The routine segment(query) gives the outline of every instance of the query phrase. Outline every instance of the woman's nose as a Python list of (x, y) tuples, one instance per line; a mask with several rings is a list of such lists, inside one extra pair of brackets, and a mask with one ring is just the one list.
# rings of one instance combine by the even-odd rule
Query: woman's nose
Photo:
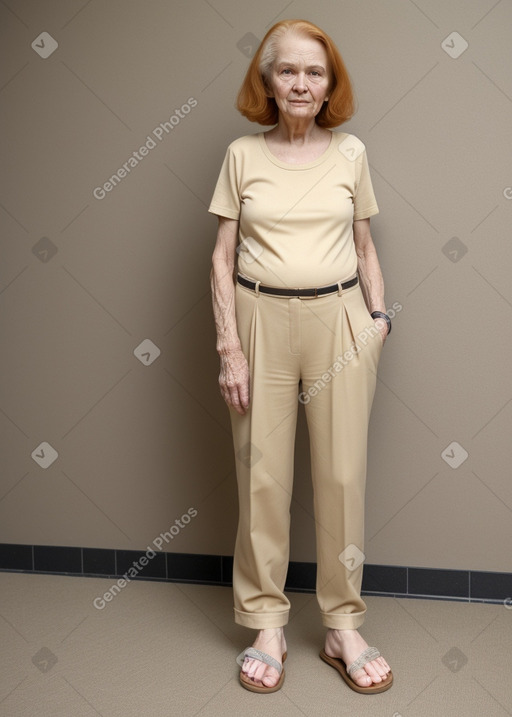
[(296, 77), (294, 85), (294, 90), (300, 92), (307, 90), (306, 78), (304, 73), (299, 73)]

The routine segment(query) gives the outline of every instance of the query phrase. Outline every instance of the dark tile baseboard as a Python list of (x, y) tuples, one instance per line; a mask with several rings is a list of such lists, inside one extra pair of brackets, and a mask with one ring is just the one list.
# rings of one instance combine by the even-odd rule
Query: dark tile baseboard
[[(138, 579), (231, 586), (233, 557), (225, 556), (157, 552), (153, 550), (141, 551), (55, 546), (36, 546), (17, 544), (0, 544), (0, 571), (81, 576)], [(438, 599), (471, 602), (505, 603), (507, 607), (512, 606), (512, 573), (391, 566), (364, 564), (362, 594), (399, 597)], [(301, 592), (315, 592), (316, 563), (290, 562), (286, 583), (286, 590)]]

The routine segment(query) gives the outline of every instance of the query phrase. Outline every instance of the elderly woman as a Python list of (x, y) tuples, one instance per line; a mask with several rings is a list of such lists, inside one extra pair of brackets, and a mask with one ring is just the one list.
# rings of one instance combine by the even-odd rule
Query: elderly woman
[(238, 656), (241, 685), (254, 692), (272, 692), (282, 687), (287, 650), (283, 627), (288, 623), (290, 603), (284, 593), (289, 557), (290, 502), (292, 493), (294, 443), (299, 400), (305, 407), (310, 440), (317, 550), (317, 597), (327, 638), (319, 657), (336, 669), (351, 688), (360, 693), (382, 692), (391, 686), (393, 677), (386, 659), (358, 633), (367, 609), (360, 595), (363, 568), (364, 514), (368, 425), (380, 353), (391, 324), (385, 312), (383, 279), (370, 231), (370, 217), (379, 211), (374, 197), (364, 144), (353, 135), (330, 131), (351, 117), (354, 110), (350, 80), (334, 41), (311, 22), (296, 20), (279, 22), (268, 31), (250, 65), (238, 97), (237, 108), (245, 117), (262, 125), (274, 125), (270, 130), (239, 138), (229, 145), (209, 209), (219, 220), (211, 274), (212, 296), (220, 364), (219, 387), (230, 412), (235, 451), (239, 500), (239, 522), (233, 561), (234, 622), (259, 631), (253, 645)]

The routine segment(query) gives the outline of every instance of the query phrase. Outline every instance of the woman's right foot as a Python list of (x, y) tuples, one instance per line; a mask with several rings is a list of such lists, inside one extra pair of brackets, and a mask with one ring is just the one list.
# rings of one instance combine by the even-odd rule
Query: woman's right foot
[[(268, 654), (282, 664), (282, 657), (286, 650), (286, 644), (283, 627), (260, 630), (253, 644), (253, 647)], [(242, 669), (243, 673), (257, 685), (268, 687), (272, 687), (276, 685), (280, 677), (279, 672), (274, 668), (256, 659), (247, 657), (244, 661)]]

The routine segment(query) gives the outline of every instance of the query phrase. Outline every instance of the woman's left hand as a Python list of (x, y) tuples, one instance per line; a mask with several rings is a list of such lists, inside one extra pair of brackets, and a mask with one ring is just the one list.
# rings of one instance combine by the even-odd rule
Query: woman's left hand
[(374, 319), (374, 323), (376, 327), (379, 331), (381, 338), (383, 346), (388, 334), (388, 325), (385, 319), (379, 318)]

